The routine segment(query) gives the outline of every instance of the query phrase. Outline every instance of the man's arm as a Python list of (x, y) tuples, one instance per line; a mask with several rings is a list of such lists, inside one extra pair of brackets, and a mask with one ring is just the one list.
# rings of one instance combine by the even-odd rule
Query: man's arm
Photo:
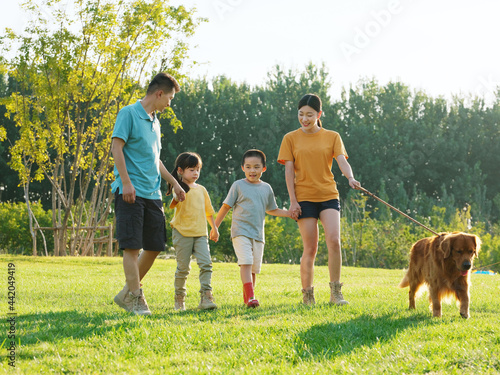
[(179, 184), (177, 180), (171, 175), (165, 167), (162, 161), (160, 161), (160, 173), (162, 178), (173, 186), (173, 190), (175, 194), (176, 198), (176, 200), (180, 202), (184, 201), (185, 197), (185, 192)]
[(112, 145), (111, 149), (114, 161), (120, 177), (122, 182), (123, 188), (122, 195), (124, 201), (131, 204), (135, 202), (136, 194), (135, 188), (131, 182), (126, 166), (125, 158), (123, 152), (123, 148), (126, 142), (120, 138), (114, 137), (112, 140)]

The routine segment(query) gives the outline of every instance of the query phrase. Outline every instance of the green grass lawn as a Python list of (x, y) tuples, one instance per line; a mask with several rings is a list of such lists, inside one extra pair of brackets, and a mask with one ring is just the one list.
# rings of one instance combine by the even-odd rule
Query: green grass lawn
[[(500, 373), (500, 276), (472, 275), (472, 290), (471, 319), (462, 319), (455, 304), (443, 304), (443, 318), (431, 318), (426, 294), (417, 300), (417, 310), (409, 312), (407, 308), (407, 289), (397, 289), (398, 284), (403, 275), (403, 270), (343, 268), (344, 296), (351, 304), (343, 307), (328, 306), (329, 291), (326, 267), (315, 267), (316, 307), (301, 306), (299, 266), (265, 264), (255, 292), (262, 306), (256, 309), (246, 309), (242, 303), (241, 284), (237, 264), (214, 263), (213, 288), (219, 309), (212, 311), (196, 311), (199, 300), (198, 268), (195, 262), (188, 283), (187, 312), (179, 313), (173, 310), (175, 260), (157, 260), (144, 282), (143, 288), (153, 315), (149, 317), (132, 316), (112, 303), (113, 297), (123, 287), (124, 279), (120, 258), (38, 258), (1, 256), (3, 286), (0, 291), (3, 322), (0, 372), (7, 373), (40, 374), (44, 373), (163, 374), (248, 374), (329, 374), (333, 373), (402, 374), (493, 374)], [(16, 369), (12, 371), (7, 362), (7, 275), (9, 262), (14, 262), (16, 270)]]

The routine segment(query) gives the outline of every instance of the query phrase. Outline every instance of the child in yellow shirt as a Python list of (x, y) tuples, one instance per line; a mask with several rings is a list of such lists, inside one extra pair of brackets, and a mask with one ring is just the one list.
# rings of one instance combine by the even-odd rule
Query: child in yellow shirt
[[(201, 158), (198, 154), (191, 152), (184, 152), (177, 157), (172, 175), (176, 179), (186, 192), (184, 201), (179, 201), (175, 194), (169, 208), (175, 208), (174, 217), (170, 223), (172, 228), (172, 239), (176, 254), (177, 266), (175, 277), (175, 310), (185, 311), (186, 283), (190, 270), (191, 255), (195, 255), (200, 271), (199, 277), (201, 298), (198, 309), (217, 309), (213, 299), (211, 283), (212, 264), (208, 242), (207, 220), (211, 226), (210, 239), (214, 241), (218, 240), (219, 234), (214, 219), (215, 212), (211, 203), (208, 193), (204, 187), (196, 183), (199, 177), (202, 164)], [(169, 183), (168, 196), (172, 191), (172, 187)]]

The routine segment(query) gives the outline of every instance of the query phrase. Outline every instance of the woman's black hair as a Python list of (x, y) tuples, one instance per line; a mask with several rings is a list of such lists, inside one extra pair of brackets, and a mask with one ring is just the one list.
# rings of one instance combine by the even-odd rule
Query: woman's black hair
[[(202, 162), (201, 157), (197, 153), (191, 152), (185, 152), (178, 155), (175, 162), (175, 166), (171, 173), (171, 174), (179, 183), (186, 193), (190, 190), (189, 186), (179, 177), (178, 172), (178, 168), (184, 170), (187, 168), (202, 167)], [(173, 186), (168, 182), (168, 189), (166, 195), (170, 195), (173, 190)]]
[[(298, 110), (305, 106), (308, 106), (312, 108), (317, 112), (322, 112), (322, 104), (321, 100), (318, 95), (312, 94), (305, 94), (300, 100), (298, 106)], [(322, 127), (322, 123), (320, 119), (318, 118), (317, 122), (318, 122), (319, 127)]]

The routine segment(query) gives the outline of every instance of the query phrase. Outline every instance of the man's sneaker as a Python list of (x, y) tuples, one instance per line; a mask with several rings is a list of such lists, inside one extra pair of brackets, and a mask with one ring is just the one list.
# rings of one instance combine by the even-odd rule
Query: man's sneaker
[(334, 281), (336, 282), (331, 282), (329, 283), (331, 291), (330, 300), (330, 304), (341, 305), (350, 304), (344, 298), (342, 293), (340, 288), (344, 285), (338, 281)]
[(186, 310), (185, 305), (185, 296), (181, 295), (175, 295), (175, 304), (174, 309), (177, 311), (184, 311)]
[(248, 300), (247, 306), (250, 308), (255, 308), (259, 306), (259, 303), (257, 299), (253, 298), (252, 298)]
[(214, 303), (214, 299), (211, 291), (209, 290), (205, 290), (207, 291), (201, 291), (200, 294), (201, 297), (200, 302), (198, 308), (204, 310), (208, 310), (217, 309), (217, 305)]
[(114, 302), (124, 309), (129, 312), (132, 311), (133, 304), (133, 300), (130, 298), (129, 293), (129, 289), (127, 285), (127, 283), (122, 290), (114, 297)]
[(132, 312), (137, 315), (151, 315), (151, 311), (149, 309), (145, 298), (142, 289), (139, 289), (139, 293), (137, 296), (132, 293), (133, 292), (129, 292), (129, 295), (133, 302), (132, 307)]
[[(129, 289), (127, 284), (126, 283), (124, 287), (114, 298), (114, 302), (127, 311), (132, 311), (133, 302), (131, 298), (129, 296)], [(140, 283), (140, 288), (142, 288), (143, 283)]]
[(302, 289), (303, 297), (303, 304), (306, 305), (314, 305), (315, 303), (314, 291), (314, 287), (309, 288), (311, 289)]

